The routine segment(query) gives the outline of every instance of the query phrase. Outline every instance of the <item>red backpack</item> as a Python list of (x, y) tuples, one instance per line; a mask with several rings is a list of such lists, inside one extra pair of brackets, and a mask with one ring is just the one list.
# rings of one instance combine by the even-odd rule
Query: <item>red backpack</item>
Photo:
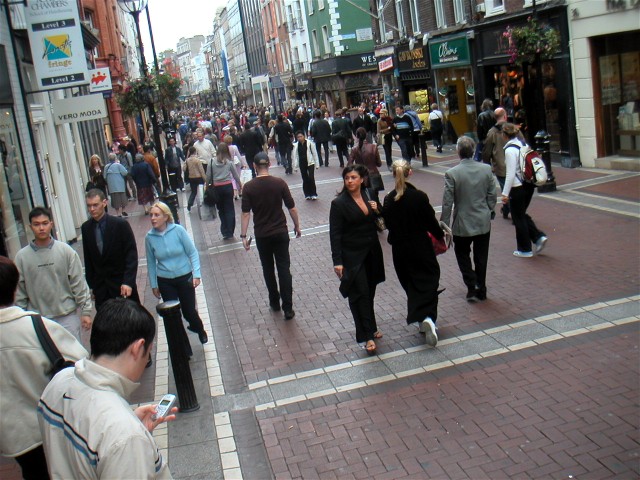
[(521, 181), (534, 184), (536, 186), (543, 186), (547, 181), (548, 177), (546, 168), (544, 163), (538, 152), (533, 149), (528, 145), (520, 146), (512, 144), (505, 148), (513, 147), (519, 149), (518, 160), (521, 174)]

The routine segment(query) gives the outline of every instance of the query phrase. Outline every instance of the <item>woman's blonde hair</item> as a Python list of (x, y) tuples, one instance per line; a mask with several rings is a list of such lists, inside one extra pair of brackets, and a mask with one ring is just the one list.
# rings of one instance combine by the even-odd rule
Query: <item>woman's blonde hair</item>
[(502, 130), (502, 132), (507, 135), (507, 137), (511, 139), (516, 137), (520, 131), (519, 127), (512, 123), (503, 123)]
[(94, 163), (94, 160), (97, 160), (101, 168), (103, 165), (100, 156), (96, 155), (98, 154), (93, 154), (90, 158), (89, 166), (92, 167)]
[(395, 188), (396, 194), (394, 200), (399, 201), (404, 194), (406, 189), (406, 178), (408, 177), (411, 170), (411, 164), (404, 160), (397, 160), (392, 163), (392, 170), (395, 181)]
[(233, 138), (229, 135), (228, 135), (224, 137), (223, 141), (228, 145), (232, 144), (233, 140)]
[(159, 201), (155, 203), (154, 203), (151, 208), (158, 208), (162, 213), (168, 217), (167, 222), (170, 223), (174, 223), (174, 219), (171, 211), (167, 204)]

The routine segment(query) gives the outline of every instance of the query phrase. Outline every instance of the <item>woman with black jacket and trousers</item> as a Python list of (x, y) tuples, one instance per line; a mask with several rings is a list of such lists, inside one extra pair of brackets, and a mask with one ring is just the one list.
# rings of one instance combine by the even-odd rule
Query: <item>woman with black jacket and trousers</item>
[(385, 280), (383, 257), (376, 227), (374, 209), (378, 209), (377, 203), (369, 199), (363, 184), (369, 172), (363, 165), (353, 164), (344, 168), (342, 175), (344, 182), (344, 188), (331, 203), (330, 216), (330, 239), (334, 271), (340, 280), (340, 293), (349, 299), (349, 305), (355, 322), (357, 343), (364, 343), (368, 354), (373, 355), (376, 350), (375, 339), (383, 336), (378, 330), (374, 310), (374, 299), (377, 284)]

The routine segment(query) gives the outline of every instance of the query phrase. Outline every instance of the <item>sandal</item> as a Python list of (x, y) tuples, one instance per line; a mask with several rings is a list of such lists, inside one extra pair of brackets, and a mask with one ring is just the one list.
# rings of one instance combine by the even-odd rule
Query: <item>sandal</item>
[(366, 342), (365, 348), (368, 354), (370, 355), (374, 355), (376, 352), (376, 347), (377, 349), (375, 342), (372, 340), (370, 340)]
[(379, 339), (383, 337), (382, 331), (378, 330), (374, 333), (374, 338), (377, 339)]

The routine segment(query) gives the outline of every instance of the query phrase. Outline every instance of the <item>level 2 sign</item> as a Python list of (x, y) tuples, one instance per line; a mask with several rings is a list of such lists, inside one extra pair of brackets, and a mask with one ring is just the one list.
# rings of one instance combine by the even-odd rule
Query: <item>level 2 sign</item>
[(100, 95), (87, 95), (83, 96), (61, 99), (53, 99), (52, 104), (54, 116), (54, 121), (56, 125), (75, 122), (91, 120), (107, 117), (108, 113), (104, 98)]
[(90, 93), (96, 93), (108, 91), (112, 91), (112, 84), (110, 74), (108, 67), (104, 67), (91, 70), (89, 70), (89, 76), (90, 80), (89, 85), (89, 89)]

